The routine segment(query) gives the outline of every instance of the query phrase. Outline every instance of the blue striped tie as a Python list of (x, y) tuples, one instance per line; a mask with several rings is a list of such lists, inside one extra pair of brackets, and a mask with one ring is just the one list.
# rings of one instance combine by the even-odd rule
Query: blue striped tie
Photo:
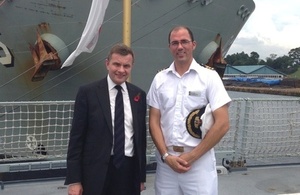
[(116, 85), (115, 87), (118, 91), (116, 98), (115, 105), (115, 110), (114, 129), (114, 150), (113, 148), (114, 156), (113, 161), (114, 165), (118, 168), (120, 167), (124, 160), (124, 146), (125, 138), (124, 119), (124, 108), (123, 103), (122, 88), (120, 85)]

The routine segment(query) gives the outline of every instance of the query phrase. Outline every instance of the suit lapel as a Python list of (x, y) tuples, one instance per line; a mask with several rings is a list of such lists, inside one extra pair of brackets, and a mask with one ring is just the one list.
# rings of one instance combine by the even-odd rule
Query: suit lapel
[(100, 81), (99, 80), (99, 85), (97, 85), (96, 93), (98, 97), (99, 98), (97, 98), (101, 107), (105, 118), (111, 133), (113, 132), (112, 129), (112, 120), (111, 115), (110, 102), (109, 97), (108, 86), (107, 79), (106, 78)]
[[(112, 122), (111, 113), (109, 96), (107, 79), (106, 78), (102, 80), (101, 80), (97, 86), (96, 93), (98, 97), (99, 103), (101, 107), (105, 118), (111, 133), (113, 132), (112, 127)], [(130, 84), (126, 82), (128, 92), (131, 106), (132, 111), (133, 123), (133, 128), (135, 136), (137, 136), (137, 132), (139, 132), (134, 130), (138, 127), (137, 119), (138, 115), (138, 110), (137, 102), (135, 102), (136, 95), (137, 97), (139, 93), (139, 91), (134, 90)]]
[(134, 90), (130, 85), (131, 84), (126, 83), (127, 85), (128, 92), (131, 106), (132, 112), (133, 122), (133, 126), (134, 134), (138, 133), (135, 130), (137, 126), (138, 128), (137, 119), (138, 114), (137, 109), (137, 104), (134, 100), (135, 96), (139, 95), (138, 94), (138, 91)]

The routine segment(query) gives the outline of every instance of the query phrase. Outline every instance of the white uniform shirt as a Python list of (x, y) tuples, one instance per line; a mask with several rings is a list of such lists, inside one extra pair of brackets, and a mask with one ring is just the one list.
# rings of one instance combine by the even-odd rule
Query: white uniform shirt
[(149, 91), (147, 95), (147, 101), (148, 105), (160, 110), (161, 118), (161, 126), (165, 142), (167, 147), (174, 145), (179, 146), (187, 146), (194, 147), (198, 145), (201, 140), (192, 137), (186, 130), (186, 119), (188, 115), (192, 110), (200, 108), (210, 103), (212, 111), (230, 102), (231, 100), (223, 85), (222, 81), (216, 71), (205, 68), (201, 66), (194, 60), (193, 60), (189, 70), (181, 76), (175, 71), (174, 61), (170, 67), (158, 73), (155, 77), (152, 83)]

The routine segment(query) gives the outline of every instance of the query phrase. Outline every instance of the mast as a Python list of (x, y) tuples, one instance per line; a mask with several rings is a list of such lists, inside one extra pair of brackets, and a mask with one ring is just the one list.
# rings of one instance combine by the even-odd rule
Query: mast
[[(131, 0), (123, 0), (123, 43), (130, 47), (131, 47)], [(131, 78), (132, 77), (128, 77), (128, 82), (130, 82)]]

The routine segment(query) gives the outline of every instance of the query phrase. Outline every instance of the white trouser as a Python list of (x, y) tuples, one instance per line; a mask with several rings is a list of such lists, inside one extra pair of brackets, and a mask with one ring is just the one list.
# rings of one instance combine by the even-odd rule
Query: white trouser
[[(216, 161), (215, 156), (213, 148), (192, 164), (191, 168), (188, 172), (184, 173), (178, 173), (174, 171), (165, 163), (161, 162), (161, 157), (158, 151), (156, 151), (156, 155), (157, 165), (155, 181), (155, 189), (156, 195), (218, 195), (218, 181), (216, 167)], [(182, 153), (171, 151), (167, 151), (172, 155), (178, 156)]]

